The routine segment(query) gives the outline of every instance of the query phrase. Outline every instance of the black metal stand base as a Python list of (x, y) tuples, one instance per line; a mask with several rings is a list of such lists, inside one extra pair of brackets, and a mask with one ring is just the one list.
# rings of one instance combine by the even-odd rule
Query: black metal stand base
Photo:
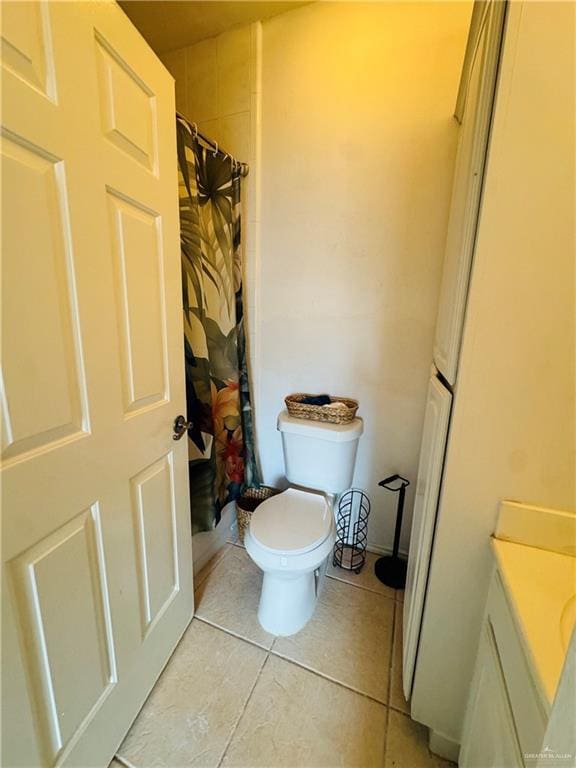
[(406, 488), (411, 483), (397, 473), (381, 481), (379, 485), (393, 492), (398, 492), (398, 503), (392, 556), (385, 556), (378, 559), (374, 565), (375, 574), (382, 583), (394, 589), (404, 589), (406, 581), (407, 562), (398, 557), (405, 493)]
[(398, 589), (404, 589), (406, 581), (407, 565), (407, 561), (391, 556), (385, 556), (378, 559), (374, 566), (375, 574), (380, 581), (391, 588)]

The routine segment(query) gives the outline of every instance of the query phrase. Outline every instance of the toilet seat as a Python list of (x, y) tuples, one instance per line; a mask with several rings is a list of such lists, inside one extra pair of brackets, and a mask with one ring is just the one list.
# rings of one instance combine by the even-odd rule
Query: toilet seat
[(317, 548), (329, 537), (333, 529), (332, 522), (332, 510), (325, 496), (321, 494), (291, 488), (263, 502), (253, 513), (250, 522), (250, 534), (259, 546), (273, 554), (292, 555), (299, 555)]

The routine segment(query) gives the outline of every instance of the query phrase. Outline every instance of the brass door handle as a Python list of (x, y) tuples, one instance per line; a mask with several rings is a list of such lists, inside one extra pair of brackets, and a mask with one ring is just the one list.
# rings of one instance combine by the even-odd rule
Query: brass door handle
[(193, 424), (191, 421), (187, 421), (183, 415), (178, 415), (174, 421), (173, 428), (173, 440), (180, 440), (185, 433), (191, 428)]

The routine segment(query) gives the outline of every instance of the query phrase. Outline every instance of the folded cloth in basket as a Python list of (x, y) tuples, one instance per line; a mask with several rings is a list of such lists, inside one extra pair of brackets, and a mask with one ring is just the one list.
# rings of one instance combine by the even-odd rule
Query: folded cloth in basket
[(303, 398), (300, 402), (307, 405), (322, 406), (327, 405), (331, 403), (331, 397), (325, 394), (315, 396), (310, 396)]

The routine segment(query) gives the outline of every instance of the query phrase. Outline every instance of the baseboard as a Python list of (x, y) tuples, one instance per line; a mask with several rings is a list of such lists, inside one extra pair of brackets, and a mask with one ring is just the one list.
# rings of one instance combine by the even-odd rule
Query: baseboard
[(457, 764), (460, 750), (460, 745), (442, 734), (429, 728), (429, 747), (430, 751), (439, 756)]
[[(367, 551), (376, 554), (384, 556), (388, 556), (392, 555), (392, 547), (387, 546), (385, 547), (376, 544), (368, 543), (367, 547)], [(408, 551), (399, 548), (399, 554), (401, 558), (406, 559), (408, 558)]]

